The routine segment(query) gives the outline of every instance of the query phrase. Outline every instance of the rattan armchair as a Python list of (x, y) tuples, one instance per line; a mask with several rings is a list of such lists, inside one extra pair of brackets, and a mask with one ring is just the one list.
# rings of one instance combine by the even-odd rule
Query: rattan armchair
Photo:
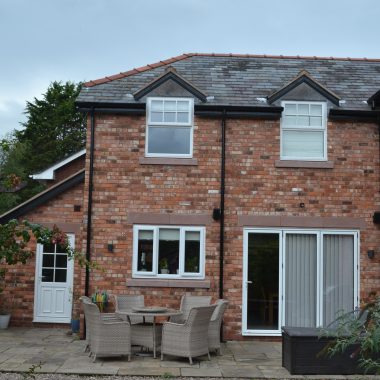
[(188, 294), (184, 294), (181, 299), (180, 310), (182, 311), (182, 315), (177, 316), (173, 316), (170, 318), (170, 322), (177, 323), (184, 323), (187, 319), (189, 315), (190, 311), (193, 307), (204, 306), (209, 306), (211, 302), (211, 296), (195, 296)]
[(224, 313), (228, 305), (228, 301), (220, 299), (215, 303), (216, 307), (212, 315), (209, 326), (208, 335), (209, 351), (216, 351), (220, 356), (221, 352), (220, 331)]
[(181, 324), (170, 322), (163, 323), (161, 350), (161, 360), (165, 359), (163, 354), (167, 354), (175, 356), (188, 357), (190, 364), (194, 364), (191, 358), (207, 354), (210, 361), (208, 341), (208, 330), (211, 316), (217, 305), (212, 305), (210, 306), (205, 306), (195, 307), (191, 309), (188, 317), (185, 323)]
[[(126, 315), (122, 312), (132, 312), (134, 307), (145, 307), (144, 295), (114, 295), (115, 301), (115, 311), (116, 315), (125, 320), (127, 319)], [(143, 317), (137, 316), (133, 316), (129, 318), (129, 322), (133, 325), (145, 322), (152, 322), (152, 318), (149, 318), (149, 320), (145, 320)]]
[(94, 355), (93, 361), (95, 362), (96, 358), (102, 356), (106, 357), (111, 356), (120, 356), (127, 355), (129, 362), (131, 354), (131, 338), (130, 325), (127, 321), (103, 320), (97, 305), (83, 301), (83, 306), (85, 314), (87, 331), (89, 332), (89, 338), (90, 354)]
[[(119, 317), (114, 313), (100, 313), (100, 316), (102, 320), (107, 321), (122, 321), (123, 319)], [(88, 349), (90, 351), (90, 355), (91, 355), (90, 346), (90, 333), (87, 328), (86, 335), (86, 345), (84, 351), (85, 353)], [(79, 298), (83, 305), (84, 303), (93, 304), (92, 299), (86, 296), (82, 296)]]

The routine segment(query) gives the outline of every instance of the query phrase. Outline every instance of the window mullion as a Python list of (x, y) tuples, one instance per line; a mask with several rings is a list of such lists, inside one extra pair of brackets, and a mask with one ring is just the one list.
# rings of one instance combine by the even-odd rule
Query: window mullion
[(319, 231), (317, 234), (317, 305), (316, 310), (317, 314), (316, 323), (317, 327), (322, 326), (323, 322), (323, 265), (323, 233)]
[(158, 270), (158, 256), (159, 238), (159, 229), (158, 227), (154, 227), (153, 230), (153, 235), (154, 233), (153, 240), (153, 274), (157, 276)]
[(180, 237), (179, 256), (179, 275), (183, 275), (185, 272), (184, 261), (185, 263), (185, 228), (180, 228)]

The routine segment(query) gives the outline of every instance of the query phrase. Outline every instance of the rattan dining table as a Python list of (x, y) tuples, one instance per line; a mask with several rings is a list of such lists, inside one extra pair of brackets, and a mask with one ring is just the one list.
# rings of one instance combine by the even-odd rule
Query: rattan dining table
[(153, 348), (153, 357), (156, 358), (156, 353), (157, 349), (156, 344), (156, 317), (168, 317), (173, 316), (182, 315), (182, 311), (178, 310), (170, 309), (162, 307), (148, 306), (146, 307), (137, 307), (130, 311), (118, 311), (118, 314), (126, 316), (128, 321), (131, 323), (130, 317), (136, 316), (143, 317), (144, 323), (146, 318), (153, 318), (152, 328)]

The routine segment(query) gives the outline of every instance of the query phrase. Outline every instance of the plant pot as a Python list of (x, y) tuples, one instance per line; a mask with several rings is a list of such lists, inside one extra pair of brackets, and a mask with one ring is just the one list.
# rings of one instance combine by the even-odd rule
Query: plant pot
[(165, 269), (163, 268), (160, 270), (161, 274), (169, 274), (169, 269)]
[(71, 329), (72, 333), (75, 333), (79, 332), (80, 328), (80, 320), (78, 319), (72, 319), (71, 322)]
[(11, 315), (9, 314), (0, 314), (0, 329), (7, 329), (8, 327)]

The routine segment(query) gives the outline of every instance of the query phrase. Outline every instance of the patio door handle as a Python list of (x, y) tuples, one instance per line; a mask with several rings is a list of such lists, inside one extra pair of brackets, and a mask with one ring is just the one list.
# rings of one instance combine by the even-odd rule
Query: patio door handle
[(247, 286), (248, 284), (252, 284), (254, 282), (247, 280), (246, 282)]

